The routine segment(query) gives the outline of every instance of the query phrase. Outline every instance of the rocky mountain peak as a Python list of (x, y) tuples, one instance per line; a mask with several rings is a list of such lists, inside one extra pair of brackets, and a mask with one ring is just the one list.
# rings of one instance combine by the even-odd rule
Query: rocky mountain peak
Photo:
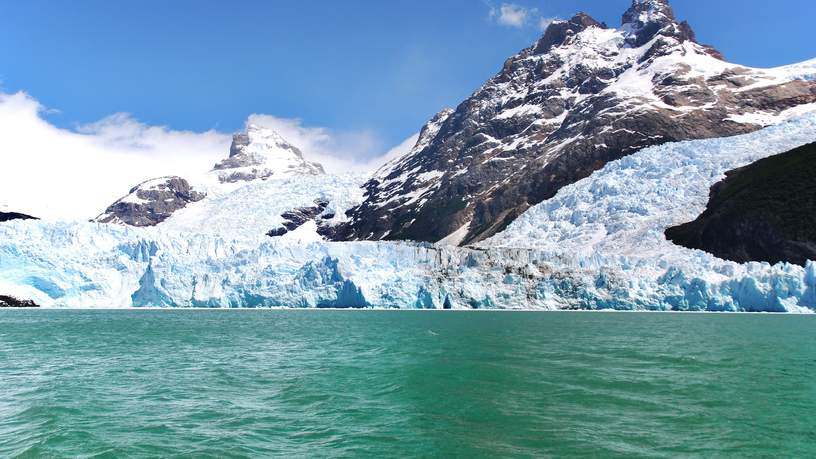
[(21, 220), (38, 219), (29, 215), (17, 212), (6, 212), (0, 209), (0, 222), (15, 220)]
[(553, 197), (560, 189), (586, 177), (612, 161), (652, 145), (682, 140), (729, 136), (748, 132), (783, 120), (816, 103), (816, 81), (795, 76), (807, 74), (807, 67), (762, 70), (726, 63), (714, 49), (698, 44), (688, 23), (678, 22), (667, 0), (634, 0), (619, 29), (609, 28), (584, 13), (553, 23), (536, 43), (506, 60), (499, 72), (451, 112), (443, 112), (428, 123), (416, 145), (409, 154), (384, 166), (364, 185), (365, 201), (347, 213), (348, 221), (334, 232), (335, 240), (402, 239), (471, 245), (500, 231), (530, 207)]
[(233, 135), (232, 142), (230, 148), (230, 152), (229, 157), (232, 157), (238, 155), (248, 146), (250, 142), (249, 135), (246, 133), (237, 133)]
[(265, 179), (275, 176), (306, 175), (315, 175), (325, 173), (322, 165), (305, 160), (301, 151), (290, 143), (274, 130), (250, 122), (246, 128), (245, 132), (234, 134), (230, 150), (229, 157), (216, 164), (214, 170), (222, 183), (229, 183), (259, 179)]
[(674, 20), (674, 14), (668, 0), (633, 0), (632, 5), (623, 15), (623, 24), (632, 23), (638, 21), (644, 22), (657, 21), (664, 19)]
[(696, 41), (695, 35), (688, 22), (678, 22), (668, 0), (633, 0), (632, 6), (622, 16), (622, 28), (627, 35), (626, 40), (628, 44), (634, 47), (640, 47), (652, 40), (658, 34), (675, 38), (679, 41)]
[(418, 145), (421, 149), (436, 136), (441, 126), (454, 112), (454, 110), (450, 108), (445, 108), (432, 117), (423, 127), (420, 132), (417, 142), (414, 149), (416, 149)]
[(544, 34), (535, 45), (533, 50), (533, 54), (544, 54), (550, 51), (553, 47), (563, 45), (569, 37), (581, 32), (590, 27), (595, 27), (606, 28), (606, 24), (601, 23), (585, 13), (582, 12), (577, 14), (568, 21), (555, 21), (548, 26)]
[(274, 155), (278, 149), (291, 152), (297, 156), (302, 157), (302, 152), (296, 147), (286, 140), (277, 131), (255, 124), (251, 123), (246, 126), (246, 131), (234, 134), (230, 150), (230, 158), (246, 152), (248, 148), (256, 152), (265, 152), (269, 154)]
[(285, 139), (275, 130), (251, 123), (248, 124), (244, 133), (236, 134), (232, 139), (234, 144), (237, 136), (241, 142), (237, 145), (247, 146), (254, 145), (263, 147), (267, 149), (276, 148), (293, 151), (297, 155), (302, 156), (301, 151)]

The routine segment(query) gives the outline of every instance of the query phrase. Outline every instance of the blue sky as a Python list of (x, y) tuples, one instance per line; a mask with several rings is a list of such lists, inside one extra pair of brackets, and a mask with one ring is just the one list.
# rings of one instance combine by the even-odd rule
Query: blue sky
[[(0, 90), (7, 93), (23, 90), (54, 111), (46, 116), (56, 126), (69, 127), (93, 122), (117, 112), (127, 112), (143, 123), (183, 130), (231, 132), (240, 128), (250, 113), (264, 113), (342, 132), (365, 132), (370, 138), (369, 150), (385, 150), (416, 132), (427, 119), (444, 106), (454, 106), (499, 69), (505, 59), (538, 38), (540, 18), (567, 17), (582, 10), (615, 26), (631, 0), (548, 0), (511, 2), (528, 11), (526, 22), (502, 22), (490, 9), (499, 9), (503, 3), (482, 0), (300, 1), (89, 1), (0, 0)], [(715, 44), (730, 61), (755, 66), (775, 66), (816, 57), (813, 25), (816, 21), (816, 3), (812, 0), (676, 0), (672, 3), (679, 18), (690, 21), (701, 42)]]

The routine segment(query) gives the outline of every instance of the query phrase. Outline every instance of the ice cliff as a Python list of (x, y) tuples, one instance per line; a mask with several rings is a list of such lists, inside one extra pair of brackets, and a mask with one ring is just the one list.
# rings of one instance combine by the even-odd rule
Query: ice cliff
[[(64, 223), (16, 220), (0, 224), (0, 293), (33, 300), (42, 306), (99, 307), (162, 306), (456, 308), (617, 309), (804, 312), (816, 310), (816, 264), (809, 262), (805, 268), (787, 264), (733, 263), (668, 243), (663, 235), (664, 228), (692, 219), (705, 208), (709, 186), (723, 178), (723, 172), (816, 140), (816, 115), (812, 114), (755, 132), (735, 137), (673, 143), (651, 147), (609, 164), (589, 177), (560, 190), (554, 197), (530, 209), (507, 229), (476, 247), (460, 248), (401, 242), (326, 242), (296, 236), (311, 229), (307, 228), (277, 239), (264, 236), (277, 213), (266, 222), (247, 218), (244, 225), (235, 225), (236, 220), (252, 213), (251, 202), (230, 193), (231, 207), (246, 210), (213, 218), (200, 203), (182, 210), (158, 226), (141, 228), (88, 222)], [(274, 201), (275, 211), (311, 201), (318, 183), (282, 178), (258, 182)], [(355, 189), (357, 181), (317, 175), (312, 180), (328, 182), (322, 187), (334, 202), (350, 199), (343, 189)], [(295, 204), (281, 199), (291, 195)]]

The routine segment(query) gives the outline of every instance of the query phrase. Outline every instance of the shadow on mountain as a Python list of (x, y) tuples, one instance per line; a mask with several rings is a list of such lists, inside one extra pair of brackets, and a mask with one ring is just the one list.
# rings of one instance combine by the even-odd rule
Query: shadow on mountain
[(816, 187), (813, 183), (816, 172), (816, 143), (811, 143), (788, 152), (760, 160), (747, 166), (729, 171), (726, 178), (712, 187), (706, 210), (694, 221), (667, 229), (665, 233), (667, 238), (677, 244), (690, 248), (703, 250), (721, 258), (738, 262), (765, 261), (773, 264), (782, 261), (803, 265), (809, 260), (816, 260)]

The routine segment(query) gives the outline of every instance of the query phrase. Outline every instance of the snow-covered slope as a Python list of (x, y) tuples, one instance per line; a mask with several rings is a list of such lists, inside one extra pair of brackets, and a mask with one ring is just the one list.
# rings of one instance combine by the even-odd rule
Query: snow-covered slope
[(698, 43), (689, 24), (676, 20), (667, 0), (634, 0), (618, 28), (609, 28), (583, 13), (565, 21), (555, 21), (537, 42), (508, 59), (500, 71), (452, 111), (440, 113), (424, 129), (430, 134), (407, 156), (387, 167), (366, 183), (365, 202), (352, 210), (351, 221), (337, 232), (339, 240), (388, 239), (474, 243), (500, 231), (530, 207), (549, 198), (562, 187), (578, 181), (612, 161), (652, 145), (684, 140), (721, 137), (749, 132), (816, 109), (816, 81), (812, 80), (813, 61), (775, 69), (757, 69), (726, 62), (715, 49)]
[[(264, 234), (284, 223), (281, 214), (294, 209), (312, 205), (316, 199), (328, 201), (328, 205), (325, 213), (334, 216), (326, 223), (335, 224), (344, 220), (346, 210), (362, 201), (362, 190), (360, 186), (366, 178), (360, 174), (329, 175), (310, 175), (295, 176), (213, 186), (201, 185), (207, 192), (207, 197), (201, 201), (177, 211), (159, 226), (171, 230), (216, 234), (226, 237), (242, 237), (247, 238), (268, 237)], [(320, 239), (316, 235), (316, 227), (310, 232)]]
[[(362, 185), (366, 176), (359, 174), (327, 175), (320, 164), (305, 160), (300, 151), (273, 130), (249, 123), (245, 132), (234, 135), (228, 158), (217, 163), (211, 171), (186, 177), (164, 177), (148, 180), (131, 189), (129, 194), (118, 200), (96, 219), (97, 222), (140, 226), (159, 226), (171, 231), (183, 231), (212, 234), (230, 238), (263, 239), (269, 231), (281, 226), (284, 212), (311, 205), (317, 200), (328, 202), (324, 214), (332, 218), (321, 218), (321, 224), (330, 227), (346, 220), (346, 210), (362, 202)], [(295, 234), (286, 234), (287, 238), (319, 240), (316, 224), (310, 223)]]
[(816, 58), (799, 63), (780, 67), (768, 70), (772, 73), (777, 75), (780, 80), (792, 80), (796, 79), (809, 81), (816, 80)]
[(503, 233), (472, 249), (397, 242), (306, 242), (292, 238), (275, 238), (183, 231), (161, 225), (143, 228), (93, 223), (55, 224), (21, 220), (0, 224), (0, 292), (32, 300), (44, 306), (93, 307), (151, 306), (246, 306), (451, 308), (632, 309), (671, 310), (816, 311), (816, 264), (810, 262), (805, 268), (787, 264), (737, 263), (723, 261), (705, 253), (673, 246), (663, 238), (663, 228), (692, 218), (705, 207), (708, 186), (721, 178), (725, 170), (816, 140), (816, 115), (811, 115), (743, 136), (668, 144), (649, 148), (610, 164), (587, 179), (562, 189), (555, 197), (533, 208)]
[(249, 124), (245, 133), (234, 135), (233, 140), (228, 158), (216, 164), (213, 171), (222, 183), (228, 183), (261, 179), (324, 174), (323, 167), (317, 163), (306, 161), (299, 149), (284, 139), (274, 130), (253, 124)]

